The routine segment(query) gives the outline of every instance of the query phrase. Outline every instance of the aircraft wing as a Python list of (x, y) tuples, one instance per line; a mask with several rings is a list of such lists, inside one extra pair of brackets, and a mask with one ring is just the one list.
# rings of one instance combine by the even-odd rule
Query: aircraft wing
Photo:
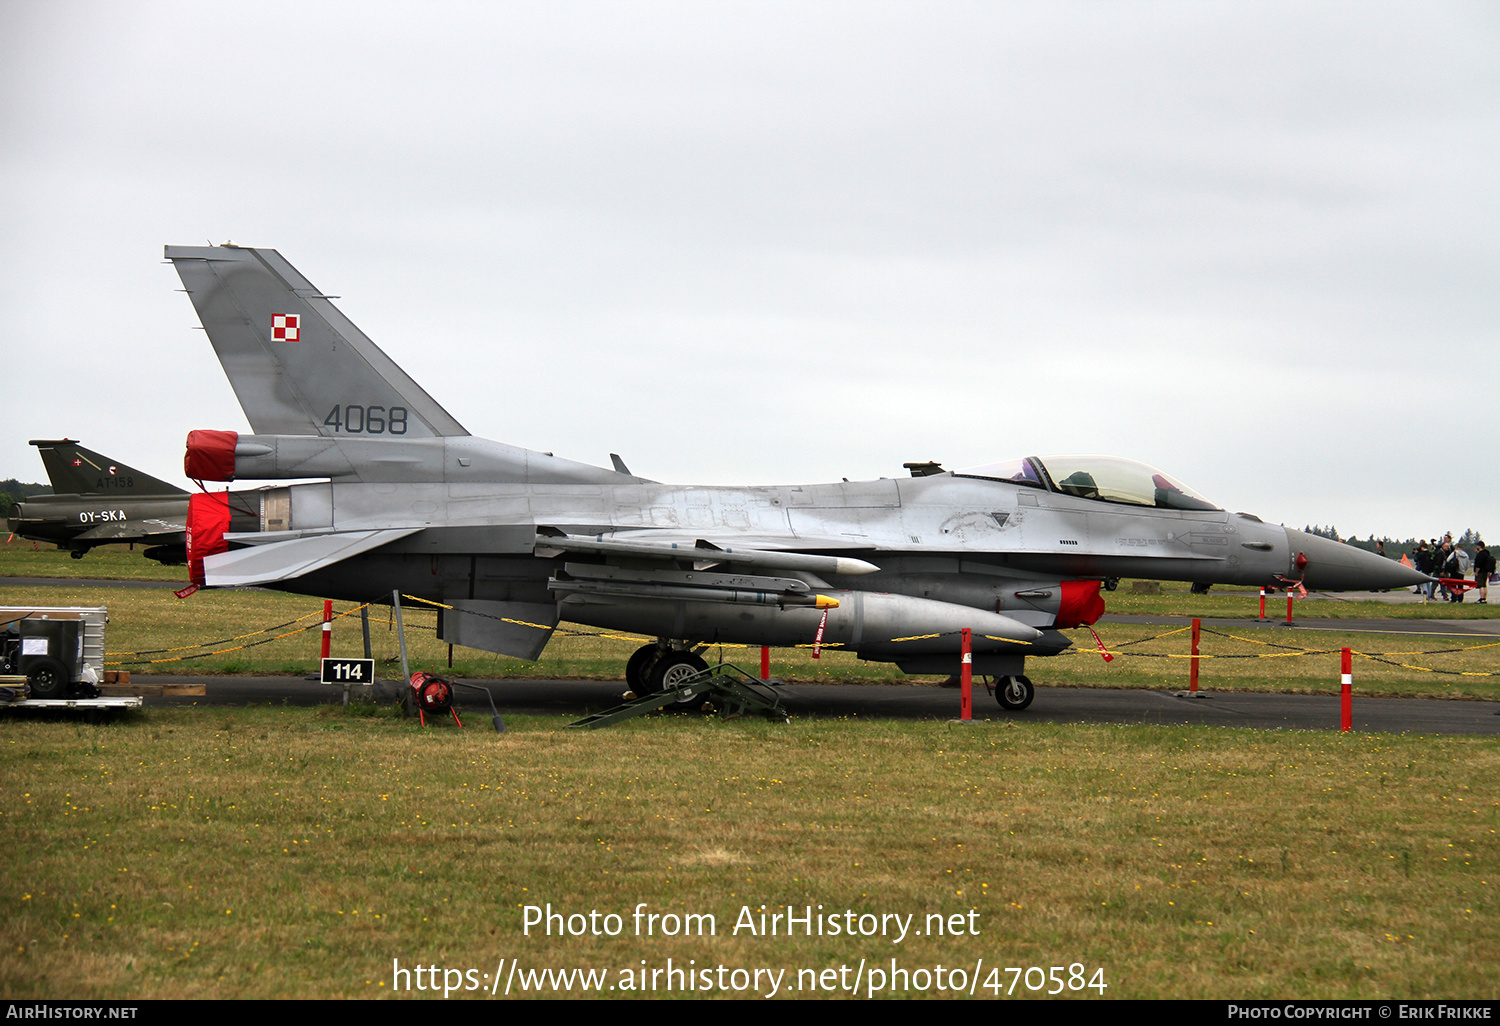
[(146, 539), (165, 534), (180, 534), (186, 531), (185, 520), (147, 519), (141, 520), (113, 521), (98, 525), (75, 536), (73, 540), (97, 543)]
[(215, 587), (242, 586), (269, 584), (298, 577), (416, 533), (420, 527), (311, 534), (261, 544), (208, 556), (204, 560), (205, 585)]

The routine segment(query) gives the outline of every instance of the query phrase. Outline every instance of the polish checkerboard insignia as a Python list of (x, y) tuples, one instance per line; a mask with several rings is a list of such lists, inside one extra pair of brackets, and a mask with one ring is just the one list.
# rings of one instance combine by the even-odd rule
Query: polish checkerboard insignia
[(300, 342), (300, 314), (272, 314), (272, 322), (271, 341), (276, 342)]

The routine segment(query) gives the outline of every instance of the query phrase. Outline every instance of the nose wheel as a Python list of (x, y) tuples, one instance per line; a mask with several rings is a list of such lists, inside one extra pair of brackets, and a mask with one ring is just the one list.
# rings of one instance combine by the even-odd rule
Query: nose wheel
[(999, 677), (995, 691), (995, 695), (1000, 705), (1005, 709), (1011, 711), (1020, 711), (1026, 709), (1033, 701), (1035, 688), (1029, 678), (1021, 675)]

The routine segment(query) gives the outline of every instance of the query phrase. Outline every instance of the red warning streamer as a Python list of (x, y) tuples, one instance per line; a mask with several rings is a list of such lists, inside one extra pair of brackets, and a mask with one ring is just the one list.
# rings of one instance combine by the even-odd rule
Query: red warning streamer
[(1113, 660), (1114, 656), (1109, 652), (1097, 633), (1091, 625), (1084, 625), (1090, 632), (1103, 659), (1103, 661), (1107, 663)]

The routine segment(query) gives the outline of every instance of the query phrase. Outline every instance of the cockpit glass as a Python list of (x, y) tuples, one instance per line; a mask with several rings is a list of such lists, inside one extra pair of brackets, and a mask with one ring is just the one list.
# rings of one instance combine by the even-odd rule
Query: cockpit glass
[(1213, 511), (1220, 509), (1180, 482), (1147, 465), (1118, 457), (1097, 455), (1035, 457), (986, 465), (953, 472), (958, 476), (979, 477), (1046, 488), (1048, 484), (1036, 470), (1041, 468), (1054, 491), (1079, 497), (1108, 502), (1167, 509)]
[(1024, 458), (998, 462), (964, 470), (955, 471), (955, 475), (978, 477), (1041, 488), (1046, 487), (1029, 459)]
[(1082, 497), (1117, 503), (1181, 510), (1214, 510), (1218, 508), (1190, 489), (1152, 467), (1137, 462), (1116, 457), (1088, 455), (1039, 458), (1057, 491)]

